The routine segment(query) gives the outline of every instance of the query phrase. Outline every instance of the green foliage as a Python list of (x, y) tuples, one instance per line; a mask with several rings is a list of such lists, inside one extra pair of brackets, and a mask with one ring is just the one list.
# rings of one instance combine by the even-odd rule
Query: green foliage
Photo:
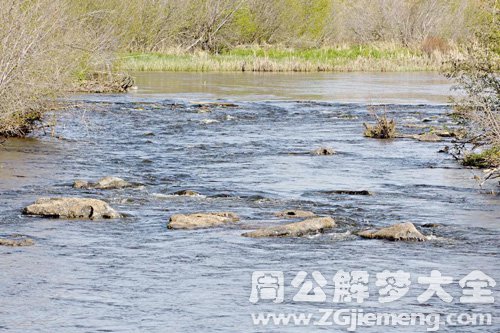
[(494, 146), (488, 149), (487, 149), (482, 152), (478, 153), (469, 153), (464, 156), (462, 163), (466, 166), (470, 166), (480, 168), (495, 168), (500, 167), (500, 146)]

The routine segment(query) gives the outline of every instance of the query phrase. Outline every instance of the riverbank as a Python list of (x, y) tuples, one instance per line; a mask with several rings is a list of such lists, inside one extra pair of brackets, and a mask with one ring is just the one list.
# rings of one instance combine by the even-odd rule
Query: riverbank
[(343, 46), (325, 48), (303, 49), (244, 47), (237, 48), (217, 54), (212, 54), (205, 52), (190, 53), (176, 49), (163, 53), (134, 53), (121, 55), (117, 65), (120, 70), (131, 71), (216, 72), (327, 72), (351, 72), (355, 71), (372, 72), (393, 72), (436, 71), (440, 70), (446, 55), (437, 50), (425, 52), (418, 49), (405, 48), (390, 44), (379, 46), (372, 45), (366, 46), (361, 45)]

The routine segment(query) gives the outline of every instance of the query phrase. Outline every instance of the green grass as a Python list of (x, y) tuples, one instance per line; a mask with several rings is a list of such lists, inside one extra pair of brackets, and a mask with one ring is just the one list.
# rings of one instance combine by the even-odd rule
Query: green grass
[(357, 46), (330, 48), (306, 49), (302, 50), (278, 48), (271, 48), (267, 49), (258, 47), (246, 48), (237, 48), (218, 54), (210, 54), (205, 52), (191, 53), (173, 52), (161, 53), (134, 53), (121, 56), (118, 64), (119, 70), (142, 71), (245, 71), (268, 72), (308, 72), (331, 71), (430, 71), (440, 70), (441, 65), (441, 59), (430, 57), (419, 51), (389, 45), (381, 47), (371, 46)]

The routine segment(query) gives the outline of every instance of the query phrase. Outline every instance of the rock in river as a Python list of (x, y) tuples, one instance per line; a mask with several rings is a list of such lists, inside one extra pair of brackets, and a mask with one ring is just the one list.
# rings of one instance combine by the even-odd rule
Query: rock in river
[(167, 227), (170, 229), (197, 229), (213, 227), (235, 222), (239, 221), (239, 217), (235, 214), (230, 212), (211, 212), (207, 213), (179, 214), (172, 215), (170, 218), (169, 223)]
[(35, 203), (24, 208), (23, 214), (55, 218), (82, 219), (108, 219), (121, 217), (121, 215), (112, 208), (104, 201), (96, 199), (69, 197), (71, 198), (39, 198)]
[(330, 217), (317, 217), (313, 218), (310, 218), (303, 221), (276, 226), (259, 229), (251, 232), (245, 233), (241, 236), (256, 238), (267, 237), (301, 237), (303, 236), (321, 233), (336, 226), (335, 221)]
[(83, 180), (76, 180), (73, 185), (74, 188), (85, 189), (119, 189), (134, 186), (126, 181), (122, 179), (117, 177), (108, 176), (102, 178), (95, 183), (91, 183)]
[(334, 194), (347, 195), (367, 195), (365, 196), (373, 195), (373, 193), (367, 190), (336, 190), (332, 191), (328, 191), (328, 193)]
[(182, 196), (200, 196), (200, 193), (197, 192), (192, 190), (179, 190), (181, 191), (174, 192), (173, 195)]
[(389, 227), (384, 228), (377, 230), (367, 230), (359, 232), (358, 235), (364, 238), (377, 239), (386, 239), (394, 241), (398, 240), (407, 241), (424, 241), (428, 238), (418, 231), (412, 223), (407, 222), (403, 223), (395, 224)]
[(439, 136), (433, 133), (424, 133), (426, 134), (421, 134), (413, 135), (413, 138), (419, 141), (426, 142), (438, 142), (442, 141), (442, 138)]
[(20, 247), (23, 246), (31, 246), (35, 244), (33, 240), (32, 239), (20, 236), (12, 236), (8, 238), (0, 238), (0, 246)]
[(336, 154), (336, 151), (334, 149), (327, 147), (321, 147), (316, 149), (311, 152), (312, 155), (323, 156), (332, 155)]
[(299, 210), (284, 210), (286, 211), (282, 211), (275, 213), (276, 218), (277, 217), (288, 218), (303, 218), (314, 217), (317, 215), (314, 213), (309, 211)]

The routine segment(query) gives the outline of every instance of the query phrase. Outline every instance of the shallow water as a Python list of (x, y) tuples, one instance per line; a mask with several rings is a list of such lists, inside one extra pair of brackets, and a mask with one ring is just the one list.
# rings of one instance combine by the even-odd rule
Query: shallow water
[[(480, 270), (499, 282), (500, 200), (477, 185), (473, 171), (460, 168), (451, 156), (437, 151), (451, 142), (426, 143), (405, 139), (382, 141), (362, 137), (363, 122), (370, 122), (369, 104), (385, 104), (379, 107), (400, 123), (439, 126), (453, 126), (447, 103), (450, 86), (436, 74), (229, 74), (143, 73), (137, 75), (138, 90), (125, 95), (75, 95), (75, 109), (60, 113), (55, 138), (41, 134), (34, 139), (9, 139), (0, 150), (0, 178), (1, 236), (17, 233), (32, 237), (37, 245), (24, 248), (0, 247), (0, 332), (180, 332), (347, 331), (341, 326), (254, 325), (250, 314), (262, 312), (290, 313), (311, 312), (319, 319), (318, 309), (361, 309), (365, 312), (492, 313), (492, 326), (440, 327), (443, 332), (498, 332), (499, 299), (493, 304), (460, 304), (462, 290), (457, 282), (473, 270)], [(102, 198), (128, 217), (121, 220), (95, 222), (54, 220), (22, 216), (20, 209), (41, 196), (82, 196)], [(250, 239), (239, 236), (247, 229), (284, 222), (272, 216), (275, 211), (297, 207), (335, 218), (339, 227), (326, 235), (297, 239)], [(169, 216), (175, 213), (234, 210), (243, 220), (233, 227), (193, 231), (171, 231), (166, 228)], [(360, 239), (352, 233), (367, 226), (379, 227), (409, 220), (419, 227), (427, 223), (438, 223), (439, 228), (420, 228), (434, 239), (424, 243), (403, 243)], [(333, 276), (340, 269), (369, 271), (370, 297), (363, 303), (333, 304)], [(266, 302), (250, 303), (252, 271), (284, 271), (286, 300), (280, 304)], [(376, 274), (385, 270), (410, 272), (412, 285), (407, 295), (391, 303), (377, 303)], [(326, 302), (306, 303), (291, 300), (298, 290), (289, 284), (300, 270), (308, 272), (319, 271), (327, 278)], [(448, 304), (435, 296), (421, 305), (416, 298), (427, 288), (416, 281), (419, 276), (428, 276), (433, 269), (454, 278), (454, 283), (443, 287), (455, 298)], [(73, 179), (93, 180), (112, 174), (143, 185), (137, 188), (105, 191), (71, 189)], [(360, 327), (359, 332), (424, 332), (428, 326), (374, 327)], [(192, 102), (222, 100), (236, 102), (237, 107), (215, 107), (205, 113)], [(313, 156), (308, 153), (319, 146), (330, 146), (338, 152), (332, 156)], [(370, 190), (373, 196), (332, 195), (333, 190)], [(168, 195), (180, 189), (192, 189), (204, 194), (199, 197), (181, 197)], [(400, 127), (404, 133), (417, 133), (419, 129)], [(497, 285), (493, 295), (499, 298)]]

